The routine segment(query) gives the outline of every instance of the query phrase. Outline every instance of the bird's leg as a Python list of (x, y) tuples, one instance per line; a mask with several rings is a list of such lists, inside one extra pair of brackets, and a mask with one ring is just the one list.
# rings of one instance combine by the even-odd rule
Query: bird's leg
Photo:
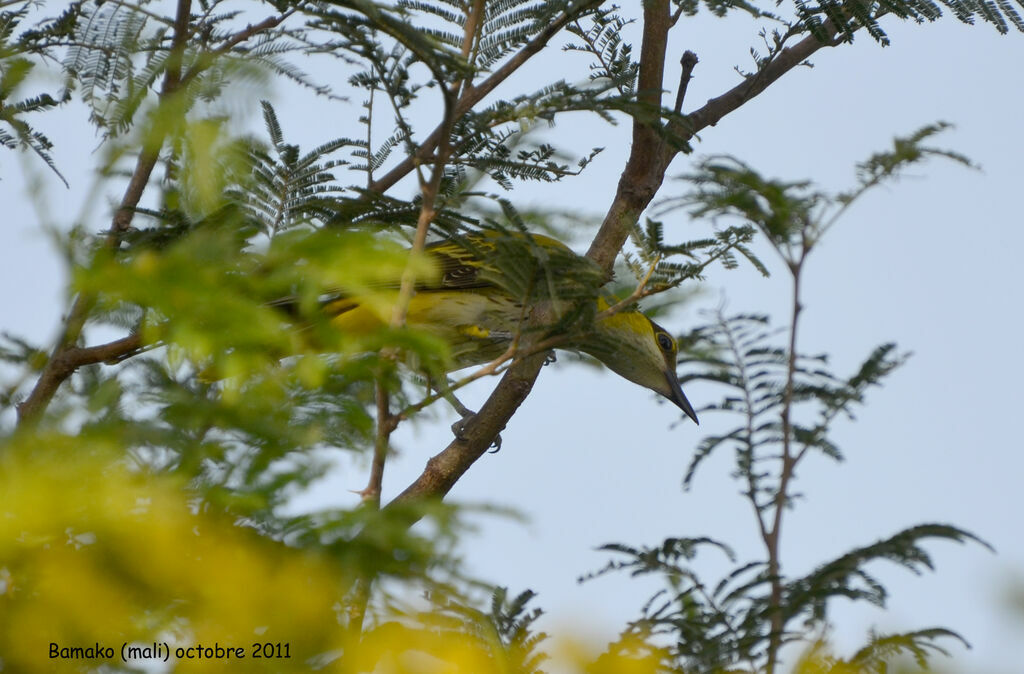
[[(462, 418), (452, 424), (451, 429), (456, 438), (460, 439), (464, 439), (464, 433), (467, 426), (476, 415), (474, 411), (465, 406), (455, 395), (451, 387), (451, 380), (445, 377), (439, 380), (438, 385), (435, 390), (445, 399), (460, 416)], [(501, 436), (497, 435), (492, 443), (493, 452), (497, 452), (501, 446)]]
[(455, 395), (450, 386), (451, 381), (446, 378), (445, 383), (437, 390), (444, 398), (461, 417), (465, 418), (474, 416), (475, 412), (466, 407)]

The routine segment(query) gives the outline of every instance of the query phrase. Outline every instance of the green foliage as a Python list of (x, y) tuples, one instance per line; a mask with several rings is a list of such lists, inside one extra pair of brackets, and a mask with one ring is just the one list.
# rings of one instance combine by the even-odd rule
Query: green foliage
[[(791, 182), (765, 178), (742, 162), (725, 156), (704, 160), (689, 178), (690, 194), (667, 202), (667, 209), (684, 204), (697, 217), (725, 217), (747, 228), (744, 241), (728, 251), (739, 250), (764, 273), (766, 269), (747, 247), (753, 233), (786, 264), (792, 310), (789, 323), (782, 331), (773, 329), (767, 316), (751, 315), (724, 316), (720, 310), (712, 322), (680, 337), (684, 353), (681, 359), (689, 371), (680, 381), (706, 380), (723, 389), (722, 400), (705, 406), (700, 413), (721, 413), (736, 420), (723, 431), (709, 434), (699, 443), (682, 482), (690, 488), (699, 466), (716, 451), (732, 451), (735, 467), (732, 475), (755, 514), (755, 531), (763, 547), (763, 556), (739, 562), (728, 545), (707, 537), (673, 537), (656, 546), (604, 545), (616, 557), (595, 576), (614, 571), (663, 577), (666, 587), (647, 602), (640, 618), (628, 624), (625, 637), (672, 641), (663, 660), (670, 672), (775, 672), (781, 649), (788, 644), (813, 642), (816, 634), (828, 626), (830, 605), (839, 598), (885, 606), (889, 592), (868, 566), (885, 559), (916, 573), (934, 568), (923, 543), (934, 540), (987, 544), (965, 530), (946, 524), (920, 524), (827, 561), (803, 577), (786, 576), (780, 542), (785, 515), (800, 495), (794, 486), (798, 465), (816, 453), (838, 461), (844, 456), (832, 436), (835, 421), (853, 418), (853, 407), (864, 403), (865, 393), (899, 367), (907, 358), (890, 343), (875, 348), (852, 374), (843, 377), (830, 371), (826, 354), (808, 355), (798, 350), (804, 262), (827, 231), (857, 198), (926, 158), (939, 157), (970, 165), (961, 155), (921, 144), (946, 127), (935, 124), (894, 142), (894, 151), (876, 154), (857, 167), (857, 188), (832, 196), (803, 181)], [(836, 672), (886, 671), (894, 657), (908, 652), (923, 669), (931, 652), (945, 652), (934, 640), (960, 636), (941, 627), (885, 637), (871, 636), (868, 646), (846, 660), (812, 650), (798, 666), (797, 671)], [(711, 547), (724, 552), (733, 568), (709, 583), (698, 574), (693, 563), (699, 551)], [(650, 222), (645, 236), (635, 237), (644, 249), (661, 249), (661, 225)]]
[[(326, 156), (348, 146), (358, 146), (359, 142), (344, 138), (329, 141), (300, 156), (298, 146), (287, 143), (273, 108), (269, 102), (262, 100), (263, 115), (274, 156), (256, 148), (252, 148), (250, 160), (252, 175), (251, 182), (235, 188), (232, 194), (241, 204), (249, 219), (261, 223), (264, 231), (270, 236), (300, 226), (326, 222), (332, 218), (336, 209), (331, 204), (331, 198), (344, 192), (331, 170), (349, 164), (343, 159), (323, 160)], [(386, 158), (386, 154), (379, 159), (374, 159), (374, 164)]]
[(54, 162), (50, 152), (53, 146), (48, 137), (33, 127), (24, 117), (29, 114), (44, 112), (54, 108), (67, 99), (58, 100), (45, 92), (22, 100), (13, 100), (18, 91), (26, 84), (30, 74), (36, 64), (22, 55), (25, 49), (12, 39), (17, 28), (29, 10), (27, 4), (21, 8), (13, 11), (0, 11), (0, 146), (9, 149), (21, 148), (30, 150), (45, 162), (47, 166), (67, 184)]
[[(572, 305), (552, 332), (587, 327), (607, 277), (600, 267), (568, 249), (523, 234), (549, 229), (550, 214), (525, 214), (506, 194), (523, 181), (559, 181), (580, 174), (602, 149), (567, 150), (532, 130), (571, 111), (642, 122), (666, 148), (689, 151), (688, 119), (678, 111), (637, 100), (639, 65), (623, 34), (635, 16), (596, 0), (436, 0), (232, 3), (200, 0), (179, 16), (165, 15), (163, 4), (84, 1), (45, 17), (46, 3), (8, 2), (0, 13), (0, 146), (31, 150), (56, 172), (51, 143), (35, 121), (68, 100), (81, 100), (101, 144), (97, 157), (98, 193), (117, 190), (109, 221), (83, 223), (62, 240), (73, 298), (53, 349), (4, 332), (0, 360), (18, 372), (3, 386), (0, 490), (6, 497), (0, 544), (0, 651), (14, 669), (31, 670), (39, 633), (66, 640), (234, 638), (264, 616), (275, 633), (293, 629), (307, 656), (296, 668), (333, 663), (364, 672), (395, 662), (395, 671), (416, 671), (425, 654), (465, 672), (540, 672), (548, 655), (533, 592), (493, 591), (487, 608), (475, 598), (456, 554), (465, 508), (428, 499), (379, 507), (379, 483), (368, 485), (358, 506), (290, 516), (286, 507), (341, 455), (383, 469), (390, 430), (435, 399), (415, 384), (451, 370), (451, 344), (388, 320), (360, 334), (340, 334), (322, 309), (332, 299), (357, 296), (368, 306), (392, 308), (401, 283), (414, 291), (438, 276), (436, 260), (407, 246), (427, 233), (459, 242), (448, 253), (469, 252), (481, 283), (498, 283), (525, 308), (553, 298)], [(795, 311), (783, 346), (765, 316), (721, 317), (683, 337), (687, 379), (714, 382), (726, 393), (706, 411), (734, 415), (736, 424), (700, 443), (683, 483), (715, 451), (730, 451), (766, 548), (764, 559), (738, 562), (729, 547), (709, 537), (673, 537), (656, 546), (607, 545), (617, 559), (603, 570), (662, 576), (668, 586), (599, 658), (576, 657), (573, 666), (588, 673), (775, 669), (778, 650), (827, 624), (830, 600), (844, 598), (884, 605), (887, 591), (866, 565), (883, 558), (916, 572), (931, 568), (926, 541), (979, 541), (953, 525), (918, 525), (824, 563), (803, 578), (783, 574), (778, 541), (796, 464), (813, 453), (842, 458), (829, 432), (906, 358), (891, 343), (880, 346), (849, 376), (831, 373), (826, 358), (797, 350)], [(666, 241), (661, 220), (635, 229), (626, 266), (639, 281), (624, 305), (698, 279), (715, 261), (732, 270), (745, 260), (765, 275), (756, 238), (782, 257), (794, 279), (795, 308), (802, 262), (831, 225), (861, 195), (927, 157), (965, 158), (924, 144), (945, 126), (926, 127), (858, 166), (856, 187), (832, 196), (803, 183), (767, 179), (739, 160), (718, 156), (697, 165), (688, 195), (667, 205), (688, 207), (695, 216), (735, 220), (693, 240)], [(719, 17), (735, 10), (784, 22), (758, 67), (766, 66), (793, 36), (824, 33), (828, 21), (848, 40), (859, 29), (884, 42), (880, 16), (933, 20), (941, 10), (928, 2), (794, 4), (789, 22), (743, 0), (675, 1), (672, 22), (705, 8)], [(240, 115), (282, 79), (338, 105), (354, 92), (363, 97), (358, 113), (329, 122), (359, 137), (330, 136), (304, 151), (289, 139), (271, 103), (261, 99), (264, 135), (237, 132)], [(895, 654), (908, 653), (921, 664), (952, 631), (932, 629), (872, 638), (866, 647), (846, 661), (814, 646), (797, 667), (798, 672), (884, 671)], [(585, 82), (557, 75), (526, 90), (491, 92), (563, 28), (575, 37), (564, 49), (592, 61)], [(957, 18), (1024, 27), (1010, 2), (945, 0)], [(724, 553), (734, 568), (708, 588), (691, 565), (708, 547)], [(316, 81), (299, 64), (324, 57), (346, 73), (338, 89)], [(62, 93), (25, 95), (43, 72), (62, 77)], [(361, 635), (360, 592), (375, 579), (377, 591)], [(506, 192), (496, 197), (477, 186), (486, 176)], [(245, 96), (245, 84), (260, 85), (259, 97)], [(274, 586), (272, 594), (239, 591)], [(55, 380), (48, 398), (35, 395)]]
[(731, 448), (735, 451), (737, 471), (748, 478), (747, 490), (760, 509), (772, 506), (779, 486), (777, 476), (755, 468), (776, 452), (784, 432), (782, 417), (784, 412), (807, 422), (791, 420), (788, 429), (797, 456), (802, 458), (807, 452), (816, 451), (836, 460), (843, 458), (840, 449), (828, 439), (832, 423), (843, 414), (852, 418), (852, 405), (863, 402), (865, 390), (875, 385), (905, 361), (906, 355), (895, 353), (895, 344), (885, 344), (874, 350), (853, 375), (842, 378), (828, 371), (826, 355), (797, 355), (791, 360), (786, 348), (770, 344), (776, 332), (770, 329), (767, 317), (741, 315), (728, 318), (719, 315), (716, 323), (695, 330), (680, 339), (695, 352), (705, 354), (699, 361), (710, 369), (700, 375), (688, 375), (687, 379), (705, 379), (723, 385), (727, 392), (721, 402), (709, 405), (707, 409), (732, 413), (738, 417), (737, 425), (725, 433), (708, 436), (699, 444), (684, 478), (685, 486), (691, 483), (700, 464), (718, 449)]
[(834, 560), (821, 565), (806, 576), (787, 583), (782, 604), (786, 607), (786, 617), (795, 619), (805, 613), (805, 624), (817, 624), (824, 620), (826, 615), (827, 601), (835, 597), (866, 601), (884, 608), (888, 594), (884, 586), (864, 568), (869, 562), (885, 559), (918, 574), (925, 570), (935, 570), (930, 556), (920, 543), (928, 539), (947, 540), (960, 543), (973, 542), (989, 547), (987, 543), (970, 533), (952, 526), (939, 524), (921, 524), (905, 529), (890, 537), (851, 551)]
[(510, 671), (523, 674), (542, 674), (541, 665), (550, 658), (538, 648), (549, 636), (543, 632), (534, 632), (534, 623), (544, 613), (540, 608), (527, 609), (528, 604), (536, 597), (534, 592), (528, 590), (510, 598), (507, 588), (499, 587), (492, 590), (488, 613), (457, 601), (439, 602), (437, 611), (422, 617), (424, 624), (434, 626), (444, 640), (459, 639), (469, 639), (476, 642), (476, 648), (489, 652)]
[[(165, 46), (169, 25), (164, 25), (150, 30), (148, 15), (124, 4), (79, 3), (66, 20), (75, 27), (70, 37), (74, 44), (68, 48), (64, 66), (81, 99), (90, 106), (93, 122), (99, 127), (109, 127), (112, 134), (127, 130), (143, 98), (156, 83), (168, 58)], [(135, 60), (142, 54), (147, 58), (139, 68)]]
[[(781, 625), (783, 642), (806, 642), (827, 623), (828, 601), (838, 598), (867, 601), (884, 607), (887, 594), (882, 584), (864, 569), (875, 560), (887, 559), (918, 573), (921, 566), (931, 568), (930, 558), (920, 544), (926, 540), (979, 541), (975, 536), (954, 527), (942, 525), (919, 525), (867, 546), (859, 548), (820, 566), (805, 577), (781, 579), (781, 598), (773, 598), (767, 560), (740, 563), (712, 583), (703, 581), (691, 564), (703, 548), (714, 547), (725, 553), (730, 563), (737, 563), (734, 554), (726, 545), (708, 538), (668, 539), (658, 546), (640, 548), (619, 544), (604, 545), (601, 549), (617, 555), (608, 565), (587, 579), (615, 571), (628, 571), (632, 576), (653, 575), (663, 577), (667, 588), (652, 596), (645, 606), (641, 618), (630, 623), (625, 634), (640, 637), (672, 640), (666, 655), (666, 665), (672, 672), (763, 671), (772, 642), (774, 606), (785, 607)], [(934, 628), (901, 635), (871, 636), (868, 644), (850, 659), (859, 667), (850, 671), (878, 671), (903, 650), (914, 652), (922, 668), (927, 667), (928, 643), (939, 637), (963, 638), (949, 630)], [(941, 648), (931, 645), (931, 649), (945, 654)]]
[[(732, 226), (716, 230), (710, 237), (689, 240), (678, 244), (667, 244), (663, 235), (663, 223), (649, 219), (643, 232), (638, 227), (631, 232), (631, 240), (637, 250), (636, 256), (627, 253), (624, 257), (626, 265), (637, 279), (643, 279), (649, 272), (649, 283), (655, 286), (669, 287), (676, 286), (688, 280), (703, 280), (705, 268), (718, 261), (725, 269), (735, 269), (739, 264), (737, 253), (767, 277), (767, 270), (749, 245), (757, 231), (749, 225)], [(672, 257), (683, 258), (686, 262), (667, 261)]]
[[(152, 641), (187, 632), (200, 642), (251, 643), (253, 621), (263, 625), (268, 640), (288, 639), (299, 652), (319, 652), (341, 642), (331, 595), (323, 591), (347, 581), (322, 553), (294, 550), (233, 524), (223, 513), (194, 512), (176, 476), (144, 474), (127, 466), (114, 436), (25, 434), (3, 444), (0, 480), (5, 496), (5, 516), (0, 527), (0, 558), (4, 571), (4, 592), (0, 599), (0, 646), (6, 666), (19, 671), (43, 671), (53, 665), (45, 657), (49, 642), (68, 644)], [(248, 671), (282, 671), (289, 663), (254, 661)], [(275, 586), (280, 593), (252, 592), (253, 588)], [(211, 662), (205, 665), (214, 672), (224, 664)], [(291, 631), (295, 622), (306, 626), (300, 633)], [(108, 665), (119, 666), (119, 657)]]
[[(706, 9), (718, 17), (724, 17), (733, 10), (741, 10), (755, 17), (774, 17), (771, 13), (743, 0), (705, 0)], [(671, 0), (676, 7), (675, 17), (682, 15), (695, 17), (702, 3), (697, 0)]]
[(589, 17), (589, 28), (585, 28), (578, 20), (567, 27), (568, 31), (580, 38), (582, 44), (570, 43), (563, 48), (569, 51), (577, 51), (591, 54), (597, 60), (590, 68), (590, 81), (595, 82), (606, 79), (622, 96), (629, 96), (634, 93), (640, 65), (632, 59), (632, 46), (622, 41), (622, 32), (629, 22), (611, 10), (599, 10)]
[(858, 185), (856, 189), (837, 195), (837, 201), (841, 204), (850, 203), (865, 191), (885, 181), (898, 178), (907, 167), (935, 158), (946, 159), (970, 168), (977, 168), (968, 158), (961, 154), (946, 149), (923, 145), (923, 142), (952, 127), (948, 123), (941, 122), (925, 126), (906, 137), (897, 137), (893, 142), (892, 151), (877, 153), (857, 165), (857, 179)]
[(788, 181), (766, 178), (735, 157), (715, 156), (700, 160), (695, 173), (684, 176), (691, 188), (685, 196), (665, 200), (662, 206), (665, 211), (686, 206), (694, 217), (739, 219), (743, 223), (757, 228), (791, 271), (798, 267), (819, 241), (855, 201), (879, 186), (898, 179), (907, 168), (934, 158), (950, 160), (967, 167), (973, 167), (972, 163), (959, 153), (923, 145), (924, 141), (951, 127), (946, 122), (923, 127), (908, 136), (895, 138), (892, 151), (876, 153), (856, 166), (856, 187), (833, 195), (815, 188), (809, 181)]
[(814, 4), (799, 0), (794, 0), (797, 19), (796, 26), (821, 38), (825, 35), (824, 27), (827, 23), (834, 27), (845, 40), (852, 40), (858, 31), (866, 31), (871, 38), (883, 45), (888, 45), (891, 41), (879, 22), (881, 18), (891, 15), (918, 23), (934, 21), (942, 16), (944, 7), (962, 22), (972, 24), (978, 19), (991, 24), (1001, 33), (1008, 33), (1011, 24), (1017, 31), (1024, 31), (1024, 24), (1017, 6), (1007, 0), (994, 3), (983, 0), (942, 0), (938, 3), (927, 0), (912, 0), (905, 2), (864, 2), (860, 0), (828, 0)]

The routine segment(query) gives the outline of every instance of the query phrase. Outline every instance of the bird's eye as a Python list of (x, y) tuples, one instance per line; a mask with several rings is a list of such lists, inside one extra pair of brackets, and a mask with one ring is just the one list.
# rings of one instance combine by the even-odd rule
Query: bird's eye
[(659, 344), (662, 349), (667, 352), (674, 350), (675, 346), (673, 340), (668, 334), (664, 333), (657, 333), (657, 339)]

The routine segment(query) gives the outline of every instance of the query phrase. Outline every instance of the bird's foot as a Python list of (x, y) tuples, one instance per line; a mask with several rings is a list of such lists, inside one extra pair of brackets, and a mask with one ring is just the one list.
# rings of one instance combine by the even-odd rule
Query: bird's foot
[[(476, 413), (467, 409), (460, 419), (452, 424), (451, 429), (455, 437), (460, 440), (466, 440), (465, 432), (468, 426), (476, 417)], [(495, 453), (501, 449), (502, 439), (500, 434), (495, 437), (490, 446), (490, 453)]]

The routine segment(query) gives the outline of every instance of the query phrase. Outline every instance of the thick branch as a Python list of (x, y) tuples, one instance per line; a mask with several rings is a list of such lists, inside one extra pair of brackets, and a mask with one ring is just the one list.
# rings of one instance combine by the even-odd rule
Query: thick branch
[(479, 457), (485, 453), (528, 395), (545, 361), (546, 353), (539, 353), (517, 361), (505, 374), (498, 385), (476, 415), (464, 429), (461, 436), (452, 441), (445, 449), (429, 460), (423, 473), (387, 506), (397, 505), (445, 496), (459, 479)]
[[(121, 203), (114, 217), (107, 245), (115, 246), (119, 239), (119, 235), (129, 229), (136, 208), (155, 168), (165, 135), (161, 135), (143, 147)], [(189, 24), (191, 0), (178, 0), (171, 46), (171, 54), (162, 83), (160, 96), (164, 99), (177, 91), (181, 83), (182, 59), (189, 36)]]
[(626, 240), (630, 227), (638, 221), (641, 212), (647, 207), (662, 184), (667, 163), (660, 160), (664, 152), (664, 141), (658, 130), (661, 105), (668, 31), (672, 24), (668, 0), (652, 0), (644, 3), (644, 26), (637, 97), (639, 102), (647, 104), (652, 111), (650, 117), (633, 117), (631, 152), (619, 181), (616, 196), (587, 254), (610, 276), (614, 261)]
[[(635, 224), (662, 184), (666, 170), (679, 151), (676, 146), (668, 146), (657, 135), (653, 123), (634, 119), (633, 143), (629, 161), (620, 179), (616, 197), (587, 255), (609, 272), (628, 235), (629, 228)], [(805, 61), (823, 46), (835, 46), (843, 42), (829, 22), (822, 26), (830, 38), (823, 42), (811, 34), (792, 47), (785, 48), (762, 70), (690, 114), (685, 123), (674, 123), (668, 128), (679, 140), (688, 141), (701, 130), (717, 124), (722, 118), (759, 94), (785, 74)], [(651, 93), (651, 83), (644, 81), (644, 57), (655, 53), (659, 31), (671, 27), (672, 21), (660, 8), (658, 3), (645, 3), (645, 51), (649, 33), (652, 40), (650, 52), (641, 51), (640, 95)], [(649, 28), (649, 13), (657, 23)], [(664, 63), (664, 41), (661, 45), (661, 63)], [(654, 69), (649, 69), (648, 74), (653, 77)]]

